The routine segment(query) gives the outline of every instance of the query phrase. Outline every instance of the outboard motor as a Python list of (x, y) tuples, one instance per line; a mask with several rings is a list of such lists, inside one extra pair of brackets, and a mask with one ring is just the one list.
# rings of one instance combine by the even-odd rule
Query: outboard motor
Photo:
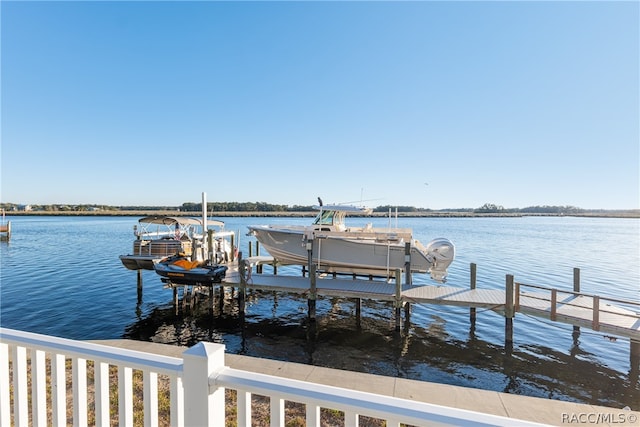
[(449, 240), (445, 238), (436, 238), (426, 245), (427, 258), (428, 258), (432, 265), (430, 269), (431, 278), (436, 281), (443, 283), (446, 281), (447, 269), (454, 259), (455, 255), (455, 248), (453, 243)]

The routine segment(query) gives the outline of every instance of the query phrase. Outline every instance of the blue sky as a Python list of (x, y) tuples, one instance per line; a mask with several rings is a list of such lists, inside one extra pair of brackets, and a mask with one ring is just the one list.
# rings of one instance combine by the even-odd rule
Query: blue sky
[(255, 201), (291, 205), (312, 205), (320, 195), (326, 203), (364, 202), (368, 205), (404, 205), (436, 209), (477, 207), (489, 202), (509, 208), (543, 205), (568, 205), (592, 209), (640, 208), (639, 2), (1, 2), (1, 202), (32, 204), (176, 205), (199, 201), (203, 191), (210, 201)]

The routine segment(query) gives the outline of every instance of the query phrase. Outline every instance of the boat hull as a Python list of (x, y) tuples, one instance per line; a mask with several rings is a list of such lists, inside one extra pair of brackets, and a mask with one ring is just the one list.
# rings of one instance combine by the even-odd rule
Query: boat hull
[(138, 270), (142, 269), (147, 270), (154, 270), (154, 265), (162, 259), (162, 257), (155, 256), (135, 255), (121, 255), (119, 258), (124, 266), (130, 270)]
[[(405, 253), (408, 242), (410, 253), (410, 271), (424, 273), (429, 272), (433, 264), (433, 257), (429, 260), (429, 254), (419, 242), (412, 240), (406, 241), (402, 238), (395, 239), (391, 238), (382, 239), (374, 233), (359, 233), (350, 238), (349, 233), (320, 232), (314, 232), (312, 244), (313, 261), (319, 271), (385, 276), (389, 277), (394, 275), (396, 270), (405, 271)], [(306, 243), (308, 235), (303, 228), (278, 229), (267, 226), (251, 226), (250, 229), (260, 243), (280, 264), (303, 265), (308, 265), (308, 251)]]

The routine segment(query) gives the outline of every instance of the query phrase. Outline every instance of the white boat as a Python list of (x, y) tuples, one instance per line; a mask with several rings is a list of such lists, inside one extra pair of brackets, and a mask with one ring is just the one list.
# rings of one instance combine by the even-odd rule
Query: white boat
[[(345, 218), (348, 213), (371, 214), (371, 209), (340, 205), (314, 206), (319, 212), (312, 224), (307, 226), (297, 225), (261, 225), (249, 226), (249, 234), (255, 236), (259, 243), (265, 248), (278, 264), (307, 266), (310, 248), (317, 271), (393, 277), (396, 269), (405, 270), (405, 262), (410, 261), (410, 272), (415, 273), (430, 273), (431, 278), (441, 283), (446, 281), (447, 269), (455, 257), (455, 248), (452, 242), (444, 238), (434, 239), (425, 246), (413, 237), (411, 229), (391, 227), (382, 227), (374, 228), (370, 223), (363, 227), (348, 227), (345, 223)], [(409, 253), (405, 256), (407, 248)]]
[(202, 219), (190, 217), (174, 216), (147, 216), (138, 220), (138, 225), (134, 225), (133, 253), (120, 256), (120, 260), (126, 268), (133, 270), (154, 270), (154, 265), (164, 258), (178, 254), (188, 257), (193, 260), (206, 260), (216, 264), (226, 263), (233, 260), (233, 243), (229, 241), (236, 233), (224, 230), (224, 222), (216, 220), (206, 219), (206, 199), (203, 192), (203, 214)]

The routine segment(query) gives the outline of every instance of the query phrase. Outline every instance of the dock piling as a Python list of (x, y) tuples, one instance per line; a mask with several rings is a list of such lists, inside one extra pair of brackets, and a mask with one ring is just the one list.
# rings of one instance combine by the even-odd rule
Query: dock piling
[(593, 296), (593, 314), (592, 329), (595, 331), (599, 331), (600, 329), (599, 315), (600, 297), (598, 296)]
[(315, 322), (316, 318), (316, 296), (317, 291), (316, 286), (316, 267), (313, 261), (313, 239), (308, 239), (306, 243), (306, 247), (308, 256), (308, 266), (310, 285), (310, 289), (308, 297), (308, 313), (310, 321)]
[(395, 314), (395, 329), (398, 333), (401, 329), (401, 317), (402, 299), (401, 290), (402, 292), (401, 279), (402, 279), (401, 274), (401, 270), (396, 268), (395, 281), (396, 279), (395, 298), (394, 302)]
[(515, 314), (514, 309), (514, 276), (509, 273), (506, 277), (505, 307), (504, 313), (505, 317), (505, 346), (508, 352), (512, 349), (513, 343), (513, 318)]
[(247, 261), (243, 259), (242, 252), (238, 252), (238, 266), (240, 278), (240, 285), (238, 289), (238, 298), (239, 312), (244, 316), (245, 308), (246, 293), (247, 281), (247, 269), (252, 267), (249, 266), (251, 265), (247, 265)]
[(141, 305), (143, 294), (143, 287), (142, 274), (142, 270), (138, 268), (137, 273), (137, 303)]
[(411, 242), (406, 242), (405, 245), (405, 282), (408, 286), (412, 284), (411, 263)]
[[(470, 266), (470, 289), (475, 291), (476, 287), (477, 271), (477, 266), (475, 263), (471, 263)], [(471, 306), (470, 311), (470, 321), (472, 325), (475, 325), (476, 319), (476, 308)]]
[[(578, 268), (574, 268), (573, 271), (573, 291), (576, 293), (580, 293), (580, 269)], [(580, 327), (574, 325), (573, 328), (573, 336), (574, 340), (578, 340), (580, 333)]]

